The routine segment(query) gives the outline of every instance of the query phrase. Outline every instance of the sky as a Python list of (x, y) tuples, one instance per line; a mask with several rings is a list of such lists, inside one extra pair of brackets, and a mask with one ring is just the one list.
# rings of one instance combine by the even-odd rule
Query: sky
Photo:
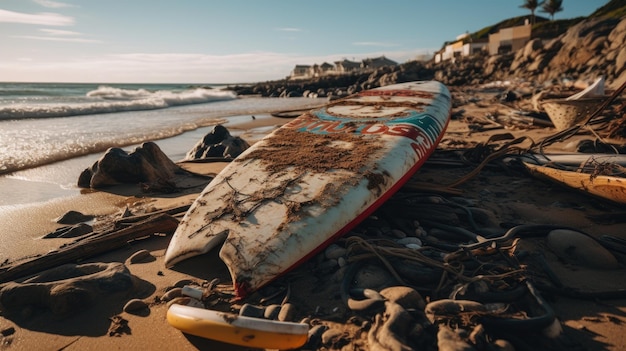
[[(520, 7), (524, 0), (318, 0), (0, 0), (0, 82), (83, 82), (106, 83), (242, 83), (281, 79), (288, 75), (296, 64), (318, 64), (346, 59), (355, 61), (382, 56), (403, 63), (423, 54), (431, 54), (461, 34), (476, 31), (509, 18), (530, 14), (528, 10)], [(609, 0), (563, 0), (563, 10), (555, 15), (555, 19), (565, 19), (589, 15)], [(535, 14), (550, 18), (538, 10)]]

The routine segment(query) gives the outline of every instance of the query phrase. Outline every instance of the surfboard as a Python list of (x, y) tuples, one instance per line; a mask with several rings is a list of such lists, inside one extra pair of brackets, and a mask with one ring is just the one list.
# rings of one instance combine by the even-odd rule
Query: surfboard
[(387, 86), (365, 91), (331, 102), (324, 107), (307, 112), (280, 127), (246, 150), (212, 180), (197, 198), (181, 221), (170, 242), (165, 255), (166, 266), (170, 267), (186, 258), (205, 253), (220, 245), (219, 255), (230, 271), (236, 296), (244, 297), (310, 258), (336, 239), (345, 234), (373, 212), (404, 184), (423, 164), (439, 143), (449, 122), (451, 99), (448, 89), (437, 81), (420, 81)]
[(622, 177), (602, 175), (593, 175), (589, 173), (576, 172), (558, 169), (547, 166), (537, 165), (524, 162), (525, 166), (533, 176), (549, 180), (585, 193), (617, 203), (626, 204), (626, 178)]
[(185, 333), (231, 344), (255, 348), (284, 350), (297, 348), (303, 346), (307, 341), (309, 325), (302, 323), (285, 322), (242, 316), (235, 314), (177, 304), (173, 304), (167, 311), (167, 320), (169, 324)]

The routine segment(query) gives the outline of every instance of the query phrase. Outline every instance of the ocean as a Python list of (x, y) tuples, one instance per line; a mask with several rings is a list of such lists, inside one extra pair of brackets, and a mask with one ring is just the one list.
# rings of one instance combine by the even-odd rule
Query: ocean
[(319, 105), (320, 100), (301, 98), (287, 98), (238, 97), (223, 84), (84, 84), (62, 83), (0, 83), (0, 210), (46, 201), (79, 193), (76, 183), (80, 172), (89, 167), (110, 147), (121, 147), (129, 151), (143, 142), (155, 141), (167, 156), (176, 161), (182, 159), (188, 150), (217, 124), (249, 121), (252, 115)]

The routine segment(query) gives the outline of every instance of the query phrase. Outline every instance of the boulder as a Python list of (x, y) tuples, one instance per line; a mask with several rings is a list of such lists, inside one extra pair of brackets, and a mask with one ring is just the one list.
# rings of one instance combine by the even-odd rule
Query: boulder
[(213, 157), (220, 157), (233, 159), (235, 158), (250, 146), (246, 141), (239, 137), (233, 137), (225, 127), (221, 125), (216, 125), (211, 132), (205, 135), (186, 155), (185, 160), (195, 160)]
[(78, 187), (89, 188), (99, 188), (119, 184), (137, 184), (141, 183), (151, 185), (164, 184), (171, 183), (176, 173), (185, 172), (166, 156), (156, 144), (152, 142), (146, 142), (130, 153), (120, 148), (111, 148), (97, 161), (89, 168), (85, 169), (78, 178)]

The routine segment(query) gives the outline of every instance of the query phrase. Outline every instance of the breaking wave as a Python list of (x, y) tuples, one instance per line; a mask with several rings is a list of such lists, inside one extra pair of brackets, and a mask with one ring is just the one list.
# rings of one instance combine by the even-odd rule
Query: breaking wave
[(57, 99), (53, 101), (40, 100), (35, 103), (31, 101), (19, 101), (15, 103), (0, 106), (0, 120), (31, 118), (64, 117), (108, 113), (160, 109), (177, 106), (205, 103), (235, 99), (237, 95), (230, 91), (202, 88), (197, 88), (178, 91), (163, 90), (151, 91), (144, 89), (126, 89), (107, 86), (101, 86), (96, 89), (88, 92), (85, 96), (79, 96), (67, 97), (61, 100)]

